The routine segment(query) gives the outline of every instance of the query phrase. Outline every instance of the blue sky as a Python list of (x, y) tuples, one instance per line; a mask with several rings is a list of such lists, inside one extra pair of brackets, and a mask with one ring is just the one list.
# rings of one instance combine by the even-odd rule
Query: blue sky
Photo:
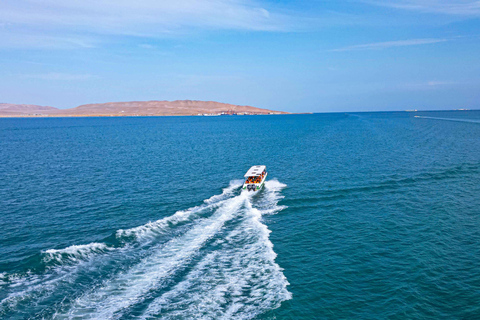
[(65, 108), (87, 103), (142, 100), (210, 100), (296, 112), (368, 111), (418, 109), (429, 110), (467, 108), (480, 109), (480, 1), (462, 0), (378, 0), (298, 1), (226, 0), (139, 0), (135, 1), (117, 0), (2, 0), (0, 6), (0, 102), (37, 104)]

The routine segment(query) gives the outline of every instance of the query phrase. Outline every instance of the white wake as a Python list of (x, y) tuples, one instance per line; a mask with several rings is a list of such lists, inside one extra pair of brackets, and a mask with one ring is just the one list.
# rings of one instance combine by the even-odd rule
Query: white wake
[[(158, 297), (151, 302), (141, 318), (146, 319), (158, 318), (160, 316), (164, 319), (250, 319), (266, 311), (279, 307), (281, 302), (290, 299), (291, 295), (287, 289), (288, 282), (279, 266), (275, 262), (276, 254), (273, 250), (273, 245), (269, 239), (270, 230), (261, 222), (262, 211), (252, 207), (251, 200), (247, 198), (243, 221), (223, 239), (217, 241), (221, 248), (206, 255), (188, 274), (184, 280), (175, 285), (173, 289)], [(269, 191), (263, 201), (270, 204), (269, 213), (281, 210), (285, 207), (276, 206), (279, 198), (275, 191), (286, 186), (273, 180), (267, 187)]]
[(195, 221), (201, 213), (214, 209), (222, 204), (240, 186), (238, 181), (232, 181), (229, 186), (223, 190), (222, 194), (207, 199), (205, 204), (177, 212), (171, 216), (147, 223), (141, 226), (123, 230), (118, 230), (115, 235), (118, 240), (125, 243), (126, 247), (113, 247), (106, 244), (97, 242), (81, 245), (74, 245), (61, 249), (49, 249), (42, 252), (42, 261), (45, 265), (47, 272), (43, 274), (37, 274), (30, 272), (23, 274), (1, 274), (0, 284), (2, 291), (7, 292), (6, 296), (0, 300), (0, 318), (7, 310), (14, 310), (19, 303), (31, 299), (44, 299), (56, 292), (59, 285), (71, 285), (76, 281), (78, 274), (86, 268), (94, 268), (95, 259), (105, 259), (106, 255), (130, 250), (133, 243), (147, 244), (157, 236), (171, 232), (178, 224), (189, 221)]
[[(246, 194), (241, 194), (240, 196), (230, 199), (208, 219), (203, 220), (181, 237), (175, 238), (155, 250), (155, 252), (127, 271), (104, 283), (102, 287), (77, 299), (72, 307), (65, 316), (69, 318), (110, 319), (117, 313), (129, 307), (142, 301), (142, 299), (149, 291), (158, 287), (175, 271), (180, 268), (186, 263), (204, 246), (205, 242), (215, 235), (226, 221), (230, 220), (238, 211), (247, 198)], [(58, 318), (62, 318), (59, 314)]]
[[(243, 181), (234, 181), (220, 194), (204, 200), (204, 204), (176, 213), (171, 216), (137, 227), (117, 231), (115, 237), (125, 246), (115, 247), (102, 242), (68, 247), (64, 249), (50, 249), (43, 252), (43, 263), (54, 266), (41, 275), (26, 275), (17, 279), (1, 273), (0, 284), (11, 292), (0, 303), (0, 316), (4, 307), (14, 311), (17, 303), (27, 299), (39, 301), (53, 294), (59, 295), (65, 286), (70, 287), (74, 286), (79, 274), (100, 273), (102, 263), (114, 263), (116, 259), (124, 260), (133, 255), (145, 244), (144, 252), (129, 264), (90, 288), (81, 290), (66, 304), (60, 303), (52, 317), (56, 319), (112, 319), (124, 316), (145, 319), (161, 317), (167, 319), (212, 319), (251, 319), (257, 315), (280, 306), (281, 302), (292, 298), (287, 289), (288, 283), (281, 269), (275, 261), (276, 256), (269, 238), (270, 231), (262, 222), (262, 215), (273, 214), (286, 208), (277, 204), (284, 197), (279, 193), (286, 185), (274, 180), (266, 182), (265, 189), (256, 194), (238, 191)], [(162, 242), (154, 241), (159, 236), (169, 232), (173, 234)], [(173, 232), (180, 223), (184, 229), (183, 233)]]
[(446, 118), (438, 117), (420, 116), (415, 116), (415, 118), (429, 119), (436, 120), (449, 121), (460, 122), (473, 123), (480, 124), (480, 120), (461, 119), (459, 118)]

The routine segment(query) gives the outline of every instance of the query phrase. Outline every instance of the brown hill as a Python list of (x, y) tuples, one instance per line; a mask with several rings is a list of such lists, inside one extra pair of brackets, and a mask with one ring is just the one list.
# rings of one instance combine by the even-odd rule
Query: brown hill
[(18, 104), (0, 103), (0, 116), (4, 116), (27, 115), (47, 115), (60, 109), (55, 108), (47, 106), (30, 105), (22, 104)]
[(8, 108), (2, 109), (0, 104), (0, 116), (55, 116), (59, 117), (66, 116), (72, 117), (79, 116), (162, 116), (185, 115), (212, 114), (219, 114), (223, 113), (232, 114), (246, 113), (251, 114), (286, 114), (286, 112), (280, 112), (248, 106), (241, 106), (211, 101), (176, 100), (178, 101), (144, 101), (122, 102), (115, 102), (95, 104), (88, 104), (69, 109), (58, 109), (51, 107), (47, 107), (20, 105), (14, 105), (10, 104)]

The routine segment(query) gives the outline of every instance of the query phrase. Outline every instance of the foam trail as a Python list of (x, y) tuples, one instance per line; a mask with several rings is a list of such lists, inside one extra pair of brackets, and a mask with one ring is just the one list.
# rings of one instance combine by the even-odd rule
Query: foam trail
[(173, 239), (155, 250), (152, 255), (145, 258), (139, 263), (126, 272), (118, 274), (115, 278), (106, 281), (99, 289), (78, 298), (66, 314), (57, 314), (57, 318), (107, 319), (116, 317), (131, 306), (140, 302), (149, 291), (162, 286), (162, 281), (166, 281), (176, 270), (183, 268), (185, 264), (197, 254), (198, 250), (202, 248), (206, 242), (218, 232), (227, 221), (232, 219), (247, 199), (247, 194), (243, 194), (225, 201), (210, 218), (201, 221), (183, 235)]
[(5, 272), (1, 272), (3, 273), (0, 273), (0, 286), (2, 286), (6, 284), (7, 282), (4, 281), (7, 279), (7, 274)]
[(274, 193), (275, 194), (280, 191), (287, 187), (287, 185), (278, 181), (279, 180), (273, 179), (265, 182), (265, 185), (266, 189), (270, 191), (270, 193)]
[(459, 122), (463, 122), (480, 124), (480, 120), (473, 120), (454, 118), (445, 118), (437, 117), (419, 116), (415, 116), (415, 118), (419, 118), (437, 120), (450, 121)]
[[(118, 250), (122, 250), (125, 248), (116, 248), (107, 246), (105, 243), (91, 243), (84, 245), (75, 245), (62, 249), (49, 249), (42, 252), (43, 257), (42, 262), (46, 265), (49, 272), (39, 275), (28, 273), (24, 275), (19, 275), (12, 278), (4, 284), (4, 287), (9, 289), (10, 293), (5, 298), (0, 301), (0, 316), (2, 308), (8, 307), (12, 309), (20, 302), (30, 299), (37, 299), (40, 297), (46, 297), (54, 292), (60, 282), (73, 282), (77, 276), (79, 269), (85, 264), (91, 262), (97, 256)], [(167, 226), (188, 220), (190, 216), (208, 208), (200, 208), (196, 207), (184, 211), (180, 211), (172, 216), (134, 228), (126, 230), (118, 230), (116, 236), (120, 239), (133, 236), (138, 241), (153, 240), (155, 235), (159, 235), (163, 231), (168, 231)]]
[(84, 245), (75, 245), (62, 249), (50, 249), (42, 252), (43, 257), (42, 262), (47, 268), (48, 272), (41, 274), (36, 274), (30, 271), (20, 275), (11, 275), (5, 277), (4, 286), (6, 292), (10, 291), (5, 298), (0, 301), (0, 316), (5, 309), (13, 309), (20, 303), (29, 299), (38, 301), (47, 298), (58, 289), (59, 284), (70, 285), (74, 282), (82, 265), (91, 262), (94, 257), (114, 250), (114, 248), (110, 247), (103, 243), (92, 243)]
[(7, 310), (14, 310), (20, 302), (30, 299), (38, 300), (53, 292), (57, 287), (59, 282), (71, 283), (72, 278), (70, 275), (71, 270), (75, 267), (70, 267), (67, 269), (55, 270), (54, 272), (41, 276), (29, 273), (25, 275), (13, 275), (9, 277), (8, 282), (5, 286), (5, 290), (19, 289), (18, 291), (14, 291), (9, 293), (6, 298), (2, 299), (0, 302), (0, 319)]
[(44, 255), (43, 262), (48, 263), (51, 261), (55, 261), (61, 263), (76, 262), (80, 260), (84, 260), (88, 259), (97, 254), (103, 253), (110, 250), (114, 249), (110, 247), (103, 243), (91, 243), (86, 245), (75, 245), (62, 249), (51, 249), (44, 251)]
[(117, 239), (121, 239), (133, 237), (138, 240), (146, 240), (155, 238), (158, 235), (171, 229), (171, 227), (190, 220), (194, 216), (203, 212), (220, 206), (224, 200), (228, 199), (237, 188), (241, 186), (241, 180), (234, 180), (230, 182), (229, 187), (223, 189), (222, 194), (212, 196), (211, 198), (204, 200), (205, 204), (177, 212), (173, 215), (141, 226), (128, 229), (125, 230), (121, 229), (116, 232)]
[(279, 192), (288, 186), (282, 183), (277, 180), (270, 180), (265, 182), (265, 187), (267, 191), (268, 191), (262, 199), (263, 201), (257, 204), (257, 209), (260, 210), (262, 215), (270, 214), (274, 214), (288, 207), (284, 206), (277, 205), (279, 201), (285, 197)]
[[(0, 302), (0, 316), (7, 309), (13, 310), (18, 303), (31, 299), (37, 300), (41, 298), (45, 298), (54, 293), (60, 283), (67, 284), (73, 283), (82, 267), (86, 264), (88, 268), (95, 268), (95, 258), (101, 256), (103, 260), (106, 254), (121, 250), (129, 250), (134, 248), (111, 247), (104, 243), (93, 243), (82, 245), (75, 245), (62, 249), (49, 249), (42, 252), (42, 261), (49, 270), (43, 274), (34, 274), (30, 272), (20, 275), (8, 275), (4, 273), (0, 275), (0, 285), (6, 296)], [(171, 216), (134, 228), (123, 230), (118, 230), (115, 235), (118, 240), (127, 244), (132, 240), (145, 244), (159, 235), (169, 232), (177, 225), (181, 223), (192, 221), (202, 213), (220, 207), (233, 193), (241, 185), (238, 181), (234, 179), (230, 184), (220, 195), (216, 195), (204, 201), (208, 203), (181, 211), (177, 212)]]
[[(250, 319), (264, 312), (278, 307), (282, 301), (291, 299), (291, 295), (286, 288), (288, 283), (279, 266), (275, 262), (276, 255), (273, 249), (273, 245), (269, 239), (270, 230), (260, 221), (262, 212), (252, 206), (251, 201), (246, 201), (244, 220), (222, 240), (217, 241), (216, 245), (221, 245), (221, 249), (213, 251), (204, 257), (188, 274), (185, 279), (176, 285), (169, 291), (156, 298), (151, 302), (141, 318), (148, 319), (161, 317), (165, 319)], [(283, 208), (277, 205), (279, 198), (276, 191), (286, 186), (275, 181), (270, 183), (270, 188), (265, 196), (264, 201), (269, 203), (271, 212), (277, 212)]]
[(233, 180), (232, 182), (231, 180), (229, 187), (223, 189), (223, 193), (219, 195), (215, 195), (208, 199), (204, 200), (205, 203), (210, 204), (223, 200), (229, 196), (233, 194), (234, 191), (243, 185), (243, 180)]
[(182, 211), (177, 212), (173, 215), (156, 221), (150, 222), (140, 226), (128, 229), (120, 229), (116, 231), (116, 238), (120, 240), (126, 239), (133, 238), (138, 241), (152, 240), (157, 236), (169, 230), (171, 227), (183, 222), (189, 221), (193, 215), (197, 214), (208, 208), (205, 206), (197, 206), (192, 208)]

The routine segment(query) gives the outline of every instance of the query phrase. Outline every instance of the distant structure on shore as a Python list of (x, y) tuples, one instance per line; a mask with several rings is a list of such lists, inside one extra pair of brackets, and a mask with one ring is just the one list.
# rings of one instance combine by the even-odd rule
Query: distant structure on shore
[(208, 116), (233, 115), (255, 115), (278, 114), (289, 114), (285, 112), (258, 108), (250, 106), (242, 106), (211, 101), (179, 100), (175, 101), (144, 101), (122, 102), (114, 102), (82, 105), (74, 108), (66, 109), (60, 109), (46, 106), (0, 103), (0, 117), (78, 117), (101, 116), (109, 117), (114, 116)]

